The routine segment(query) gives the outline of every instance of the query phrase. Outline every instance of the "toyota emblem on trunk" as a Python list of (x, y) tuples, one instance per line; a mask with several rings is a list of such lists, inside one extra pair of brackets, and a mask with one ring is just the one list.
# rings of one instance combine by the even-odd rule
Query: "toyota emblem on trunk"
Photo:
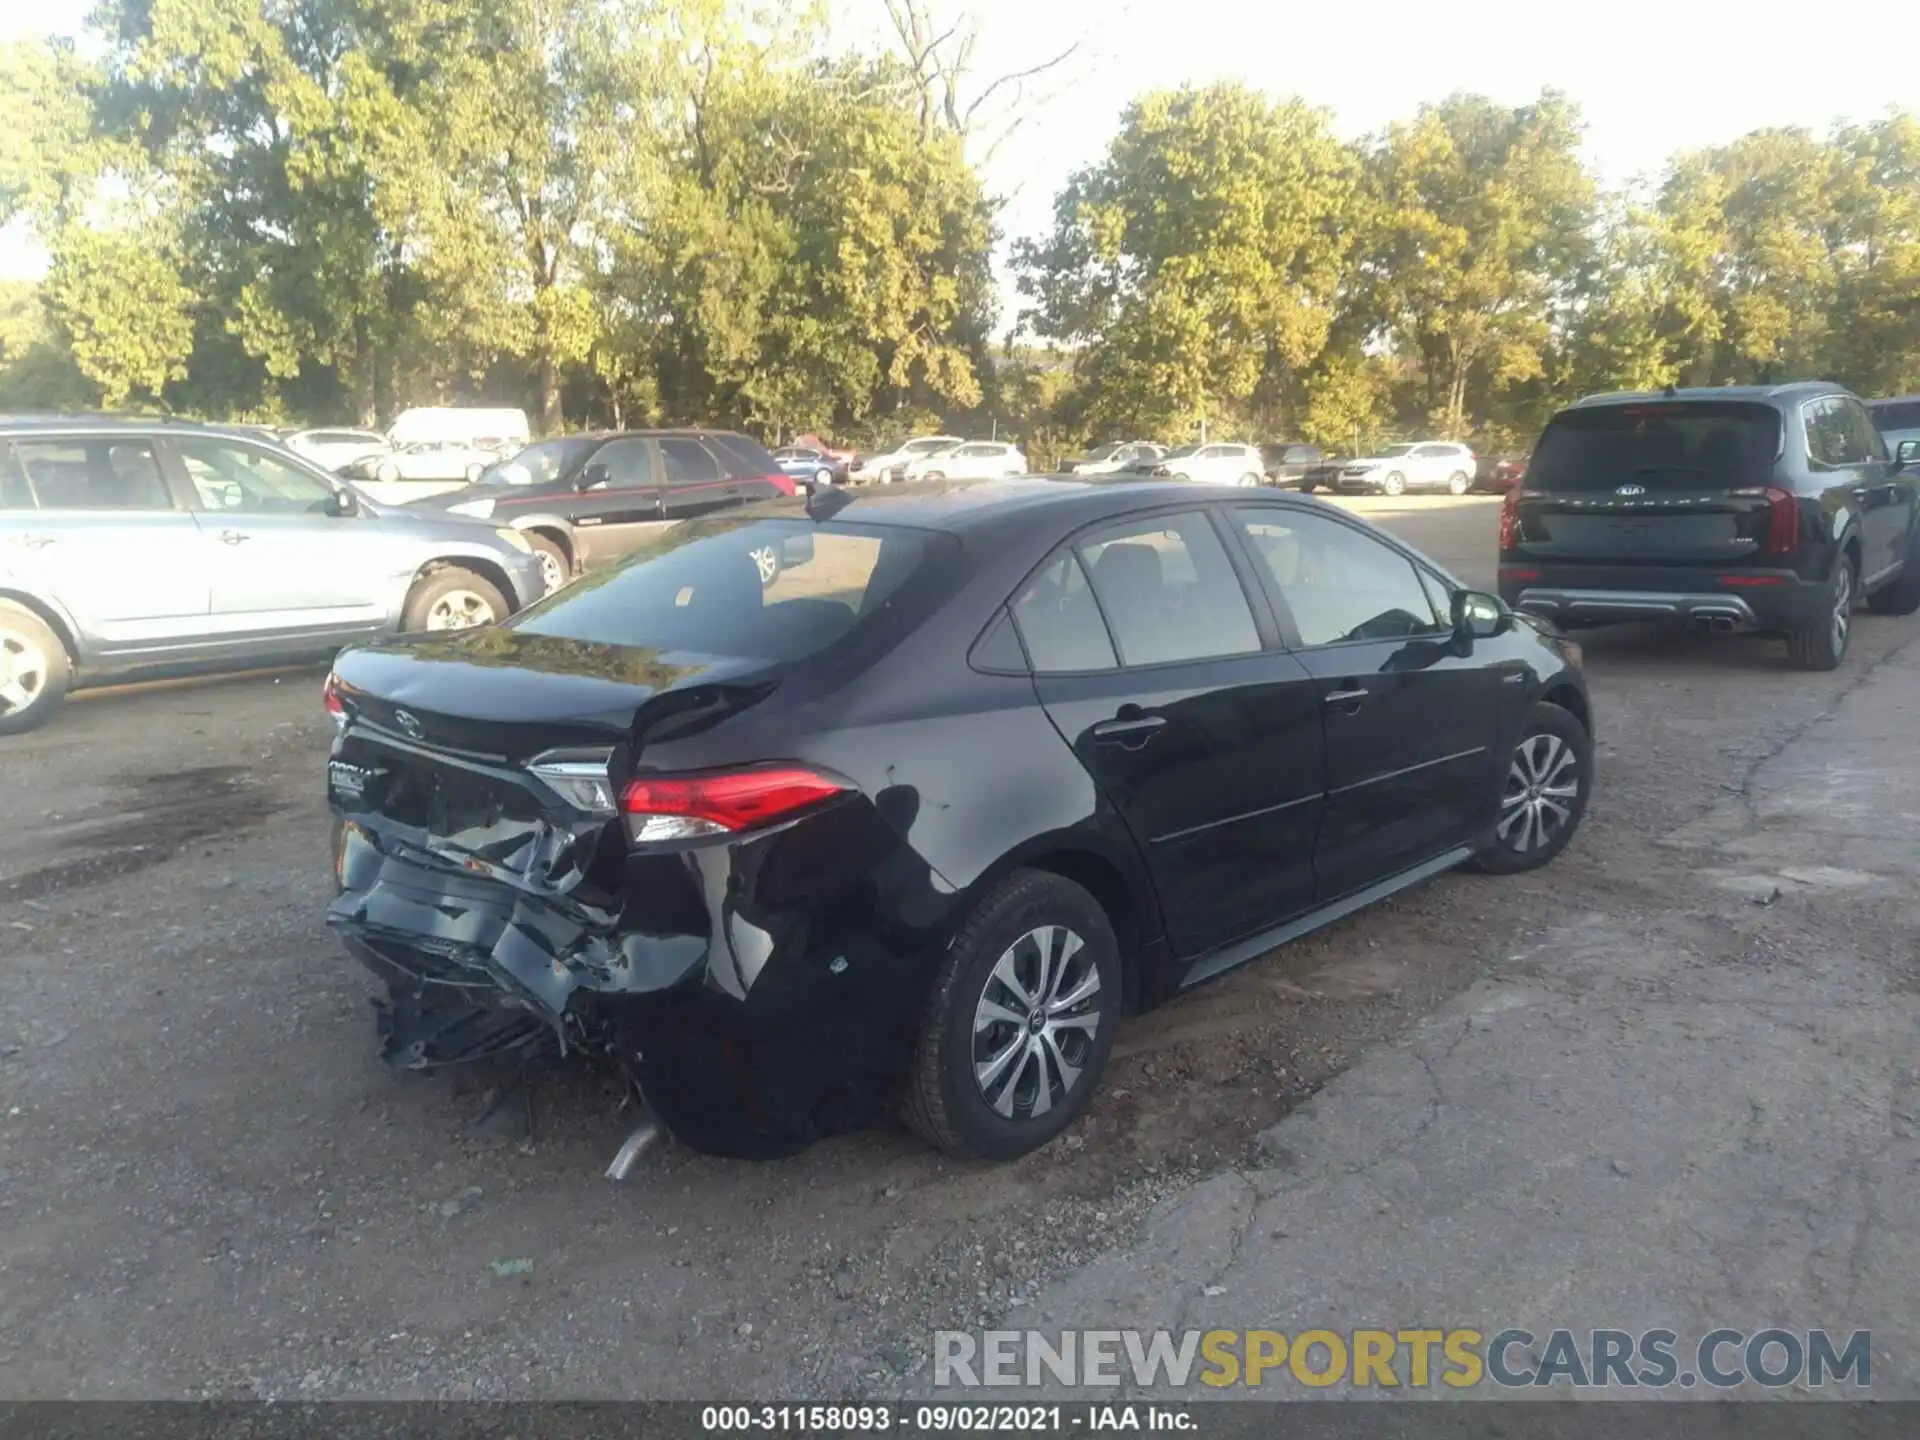
[(409, 711), (398, 708), (394, 713), (394, 720), (397, 726), (409, 737), (416, 740), (423, 738), (424, 728), (419, 719)]
[(1640, 496), (1646, 493), (1645, 487), (1637, 484), (1618, 485), (1614, 493), (1619, 496)]

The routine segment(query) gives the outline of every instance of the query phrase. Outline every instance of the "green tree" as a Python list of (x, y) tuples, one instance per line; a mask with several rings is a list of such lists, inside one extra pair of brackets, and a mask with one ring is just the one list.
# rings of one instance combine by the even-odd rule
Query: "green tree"
[(158, 403), (168, 382), (184, 377), (193, 332), (193, 293), (181, 280), (175, 239), (159, 227), (128, 225), (101, 230), (75, 226), (63, 231), (45, 286), (49, 311), (62, 332), (78, 369), (99, 388), (104, 405), (114, 409), (135, 402)]
[(1563, 97), (1549, 90), (1532, 104), (1509, 109), (1478, 96), (1458, 95), (1419, 110), (1412, 121), (1389, 128), (1371, 154), (1368, 172), (1376, 219), (1363, 272), (1390, 335), (1422, 361), (1431, 423), (1451, 438), (1467, 435), (1470, 389), (1476, 381), (1490, 389), (1539, 377), (1547, 350), (1574, 297), (1569, 283), (1583, 262), (1594, 219), (1596, 187), (1578, 154), (1579, 112)]
[(1092, 427), (1179, 436), (1195, 423), (1232, 419), (1265, 397), (1271, 409), (1283, 409), (1327, 343), (1353, 244), (1360, 168), (1353, 152), (1333, 135), (1327, 115), (1292, 100), (1275, 104), (1240, 84), (1149, 93), (1130, 105), (1104, 160), (1074, 175), (1056, 200), (1052, 234), (1015, 249), (1020, 291), (1033, 302), (1025, 318), (1040, 336), (1083, 346), (1082, 375)]

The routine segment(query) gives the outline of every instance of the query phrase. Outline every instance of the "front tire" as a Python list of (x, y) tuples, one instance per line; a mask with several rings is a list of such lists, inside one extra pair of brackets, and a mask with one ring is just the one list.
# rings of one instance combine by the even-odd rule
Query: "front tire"
[(1262, 476), (1250, 473), (1241, 477), (1238, 483), (1241, 487), (1246, 488), (1258, 487), (1262, 482)]
[(1583, 817), (1592, 778), (1592, 742), (1585, 727), (1569, 710), (1543, 701), (1533, 707), (1499, 777), (1500, 795), (1493, 840), (1471, 862), (1473, 868), (1492, 874), (1520, 873), (1545, 866), (1569, 844)]
[(571, 577), (571, 566), (565, 551), (558, 543), (546, 535), (536, 532), (526, 532), (526, 538), (534, 551), (539, 563), (546, 594), (551, 594), (566, 585)]
[(1463, 496), (1467, 494), (1471, 484), (1471, 478), (1463, 473), (1457, 472), (1450, 476), (1447, 485), (1447, 492), (1453, 496)]
[(1849, 644), (1853, 604), (1858, 592), (1857, 565), (1851, 553), (1843, 553), (1831, 584), (1829, 602), (1819, 617), (1789, 632), (1787, 638), (1789, 660), (1796, 668), (1812, 671), (1832, 671), (1844, 661)]
[(0, 601), (0, 735), (24, 733), (46, 722), (63, 706), (72, 678), (71, 662), (61, 638), (33, 612), (12, 602)]
[(499, 589), (482, 577), (464, 568), (449, 567), (432, 572), (416, 583), (403, 610), (402, 630), (438, 632), (466, 630), (496, 623), (511, 613)]
[(401, 476), (398, 467), (390, 462), (382, 462), (375, 467), (375, 479), (381, 482), (390, 484), (398, 481)]
[(1407, 487), (1404, 476), (1396, 472), (1387, 475), (1382, 482), (1382, 490), (1384, 494), (1393, 497), (1403, 496)]
[(1113, 928), (1101, 905), (1082, 887), (1050, 873), (1021, 869), (1001, 880), (974, 906), (948, 950), (930, 993), (908, 1083), (905, 1111), (909, 1125), (932, 1145), (959, 1157), (1009, 1161), (1054, 1139), (1082, 1113), (1102, 1076), (1121, 1011), (1121, 960)]

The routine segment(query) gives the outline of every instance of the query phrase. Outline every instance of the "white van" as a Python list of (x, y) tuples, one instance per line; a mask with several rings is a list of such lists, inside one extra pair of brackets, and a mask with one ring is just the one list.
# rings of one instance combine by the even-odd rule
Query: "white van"
[(388, 439), (396, 447), (420, 443), (460, 444), (511, 454), (531, 442), (531, 432), (527, 414), (519, 409), (472, 407), (420, 407), (401, 412), (388, 429)]

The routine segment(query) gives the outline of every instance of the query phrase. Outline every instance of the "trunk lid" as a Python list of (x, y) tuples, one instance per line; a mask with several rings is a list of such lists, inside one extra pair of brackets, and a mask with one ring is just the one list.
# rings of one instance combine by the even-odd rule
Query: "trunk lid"
[(1745, 402), (1673, 400), (1600, 405), (1565, 410), (1550, 423), (1531, 462), (1515, 502), (1512, 556), (1533, 561), (1599, 561), (1624, 564), (1739, 563), (1758, 557), (1767, 544), (1774, 505), (1765, 492), (1780, 445), (1779, 416), (1769, 405)]

